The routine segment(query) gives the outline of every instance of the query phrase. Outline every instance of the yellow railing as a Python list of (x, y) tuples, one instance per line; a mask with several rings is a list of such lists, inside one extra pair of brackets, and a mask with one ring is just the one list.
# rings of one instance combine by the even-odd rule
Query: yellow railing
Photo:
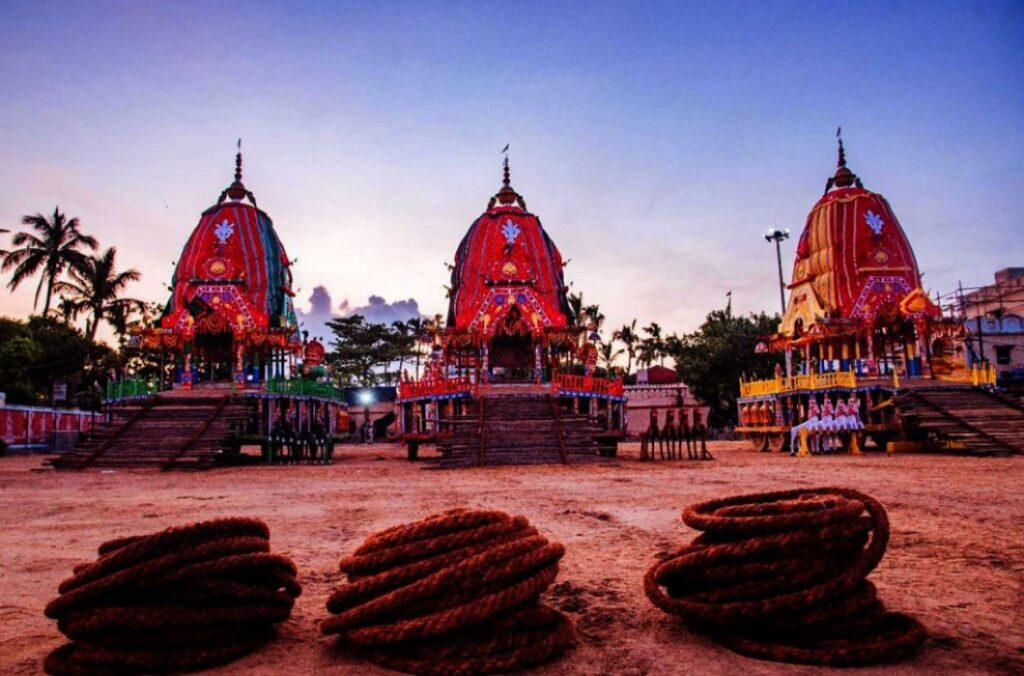
[(741, 382), (740, 387), (741, 396), (746, 397), (775, 394), (803, 390), (810, 390), (840, 388), (851, 389), (857, 386), (856, 375), (852, 372), (830, 372), (832, 373), (799, 375), (759, 381)]
[[(851, 389), (857, 387), (857, 378), (854, 372), (831, 372), (833, 373), (799, 375), (788, 378), (784, 377), (768, 380), (740, 382), (740, 397), (749, 397), (769, 395), (798, 391), (840, 388), (841, 389)], [(939, 378), (946, 382), (958, 382), (978, 387), (996, 385), (996, 372), (992, 364), (973, 367), (952, 377)], [(899, 387), (899, 378), (893, 378), (894, 386)]]

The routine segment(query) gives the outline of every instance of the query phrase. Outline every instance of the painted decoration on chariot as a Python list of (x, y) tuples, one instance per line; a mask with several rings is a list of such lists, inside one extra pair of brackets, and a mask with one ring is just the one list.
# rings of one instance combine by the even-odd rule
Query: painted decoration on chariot
[(326, 349), (322, 343), (315, 339), (310, 341), (305, 345), (304, 352), (304, 363), (308, 366), (316, 366), (324, 362), (326, 354)]
[(470, 227), (457, 249), (452, 275), (447, 328), (454, 333), (488, 339), (497, 333), (538, 336), (544, 333), (568, 327), (571, 323), (563, 272), (563, 261), (559, 251), (544, 229), (538, 217), (528, 211), (521, 196), (512, 189), (506, 163), (504, 184), (487, 209)]
[[(908, 239), (889, 203), (882, 195), (865, 189), (858, 178), (846, 166), (844, 151), (840, 142), (839, 167), (825, 194), (811, 210), (799, 240), (790, 285), (791, 295), (781, 327), (782, 335), (796, 337), (821, 325), (835, 322), (871, 325), (878, 321), (914, 320), (938, 316), (939, 312), (921, 288), (919, 268)], [(914, 297), (914, 303), (903, 302)]]

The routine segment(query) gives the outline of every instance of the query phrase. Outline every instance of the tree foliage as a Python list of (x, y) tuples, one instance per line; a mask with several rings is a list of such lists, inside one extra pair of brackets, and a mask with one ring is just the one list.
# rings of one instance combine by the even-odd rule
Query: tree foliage
[[(334, 335), (332, 353), (327, 357), (337, 383), (344, 385), (370, 385), (387, 384), (397, 381), (406, 360), (416, 355), (419, 335), (416, 330), (422, 323), (395, 322), (390, 325), (366, 322), (363, 316), (359, 314), (332, 319), (326, 323)], [(396, 369), (390, 369), (397, 363)]]
[(54, 383), (68, 383), (68, 402), (86, 405), (95, 403), (97, 387), (106, 382), (110, 371), (122, 367), (122, 362), (118, 354), (105, 345), (92, 342), (76, 329), (53, 317), (33, 316), (26, 322), (0, 317), (0, 390), (5, 392), (10, 404), (48, 404)]
[(718, 427), (736, 423), (736, 401), (739, 395), (739, 382), (741, 375), (771, 378), (776, 364), (781, 363), (781, 355), (774, 353), (756, 353), (756, 346), (767, 336), (775, 332), (779, 321), (778, 315), (770, 316), (764, 313), (734, 317), (730, 308), (712, 311), (697, 331), (666, 342), (666, 352), (675, 360), (678, 373), (695, 397), (711, 407), (710, 425)]
[(40, 213), (22, 216), (22, 224), (31, 229), (14, 234), (12, 239), (13, 249), (4, 253), (2, 271), (12, 271), (8, 285), (13, 291), (25, 280), (37, 274), (41, 277), (35, 292), (33, 307), (37, 307), (41, 290), (46, 289), (43, 314), (49, 314), (53, 289), (67, 268), (84, 269), (87, 258), (82, 249), (97, 249), (98, 243), (94, 238), (80, 232), (78, 218), (68, 218), (57, 207), (50, 219)]
[(52, 288), (69, 304), (73, 316), (81, 312), (88, 313), (85, 332), (90, 341), (94, 338), (100, 322), (107, 319), (116, 328), (125, 322), (132, 311), (141, 311), (144, 302), (135, 299), (120, 297), (129, 282), (139, 281), (141, 274), (136, 270), (117, 271), (116, 262), (116, 248), (110, 247), (101, 256), (89, 256), (80, 265), (70, 268), (69, 280), (57, 282)]

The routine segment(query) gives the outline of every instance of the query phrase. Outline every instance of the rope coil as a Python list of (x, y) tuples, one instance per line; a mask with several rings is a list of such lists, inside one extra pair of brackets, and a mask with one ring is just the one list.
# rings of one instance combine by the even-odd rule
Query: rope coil
[(261, 520), (242, 518), (226, 518), (171, 528), (154, 534), (115, 539), (100, 545), (96, 561), (74, 567), (74, 575), (59, 584), (59, 596), (44, 609), (47, 617), (57, 620), (59, 630), (72, 641), (53, 651), (44, 661), (45, 672), (56, 675), (192, 671), (229, 662), (252, 651), (273, 636), (273, 624), (287, 619), (301, 588), (296, 579), (296, 568), (289, 558), (269, 553), (269, 529)]
[(889, 539), (889, 519), (881, 503), (862, 493), (841, 487), (763, 493), (713, 500), (688, 507), (683, 514), (684, 524), (704, 532), (689, 544), (650, 567), (644, 579), (645, 594), (661, 610), (681, 617), (691, 628), (706, 633), (736, 652), (755, 658), (828, 666), (864, 665), (905, 658), (917, 652), (926, 637), (925, 629), (912, 617), (886, 611), (867, 575), (880, 563)]
[(539, 595), (554, 581), (565, 547), (547, 540), (526, 519), (495, 511), (456, 509), (373, 534), (352, 554), (339, 562), (349, 581), (329, 597), (326, 608), (332, 615), (321, 624), (322, 633), (338, 635), (340, 642), (355, 647), (371, 661), (388, 668), (415, 674), (475, 674), (507, 672), (546, 662), (561, 654), (572, 642), (572, 625), (564, 614), (538, 603)]

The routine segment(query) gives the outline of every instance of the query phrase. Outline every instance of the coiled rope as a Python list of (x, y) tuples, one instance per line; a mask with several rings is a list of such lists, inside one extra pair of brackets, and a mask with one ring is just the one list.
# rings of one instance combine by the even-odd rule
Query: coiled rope
[(97, 561), (75, 567), (73, 576), (59, 585), (60, 596), (46, 605), (45, 614), (58, 622), (58, 629), (72, 641), (50, 653), (43, 666), (48, 674), (163, 673), (173, 671), (190, 671), (226, 663), (252, 651), (273, 636), (273, 624), (287, 619), (301, 588), (296, 579), (296, 568), (289, 558), (269, 553), (269, 528), (260, 520), (246, 518), (227, 518), (172, 528), (154, 534), (117, 539), (101, 544)]
[(901, 659), (916, 653), (926, 637), (925, 629), (911, 616), (886, 611), (867, 576), (880, 562), (889, 540), (889, 522), (885, 509), (875, 499), (856, 491), (839, 487), (754, 494), (709, 501), (686, 508), (682, 521), (703, 533), (686, 546), (652, 566), (645, 576), (645, 592), (653, 603), (666, 612), (680, 616), (692, 629), (708, 634), (736, 652), (761, 659), (829, 666), (854, 666)]
[(387, 668), (418, 674), (474, 674), (508, 672), (548, 661), (563, 652), (572, 641), (572, 627), (566, 615), (538, 603), (538, 596), (554, 581), (565, 547), (547, 540), (521, 516), (513, 517), (503, 512), (457, 509), (372, 534), (354, 553), (339, 563), (349, 582), (333, 592), (326, 605), (332, 615), (320, 625), (323, 633), (339, 635), (341, 642), (357, 648), (367, 659)]

